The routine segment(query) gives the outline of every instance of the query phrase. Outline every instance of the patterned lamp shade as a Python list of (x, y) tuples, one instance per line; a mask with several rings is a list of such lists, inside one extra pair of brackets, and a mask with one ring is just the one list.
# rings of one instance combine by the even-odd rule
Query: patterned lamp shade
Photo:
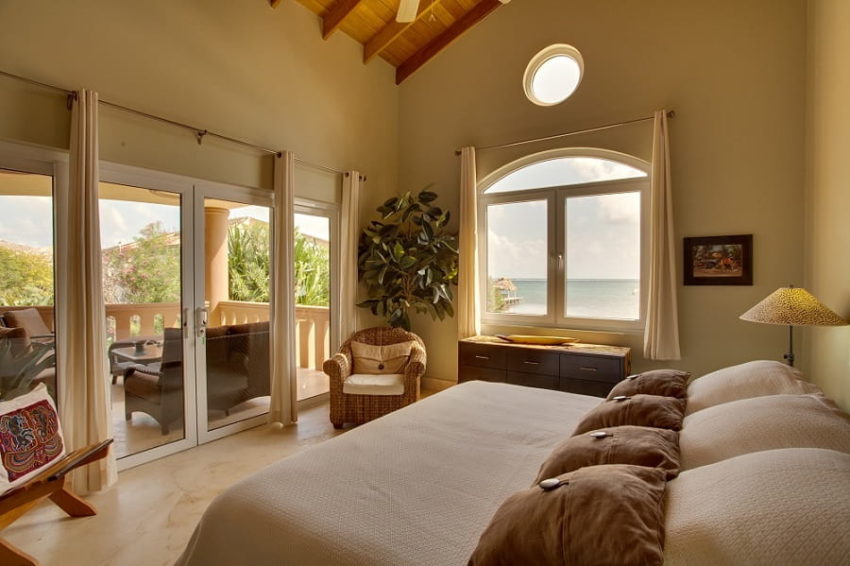
[(820, 302), (805, 289), (797, 287), (781, 287), (739, 317), (743, 320), (761, 323), (795, 326), (841, 326), (848, 325), (848, 322)]

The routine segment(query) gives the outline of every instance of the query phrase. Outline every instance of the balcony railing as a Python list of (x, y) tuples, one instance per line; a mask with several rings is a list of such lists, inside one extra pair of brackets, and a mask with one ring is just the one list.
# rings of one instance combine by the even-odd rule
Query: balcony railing
[[(180, 303), (150, 303), (148, 304), (109, 304), (105, 306), (108, 328), (114, 340), (123, 340), (137, 335), (150, 336), (160, 334), (163, 327), (175, 327), (180, 325)], [(296, 353), (297, 367), (321, 369), (323, 361), (330, 355), (330, 332), (329, 309), (325, 307), (297, 305), (295, 311), (297, 348)], [(237, 301), (220, 301), (218, 311), (219, 325), (269, 321), (269, 304)], [(54, 329), (54, 308), (42, 305), (33, 307), (0, 307), (0, 312), (25, 308), (36, 308), (49, 328)]]
[[(323, 361), (329, 356), (330, 342), (329, 308), (324, 307), (297, 305), (295, 309), (296, 329), (296, 340), (297, 348), (296, 353), (297, 367), (321, 369)], [(240, 301), (219, 301), (217, 316), (222, 324), (237, 324), (255, 322), (263, 322), (269, 320), (269, 303), (244, 302)]]

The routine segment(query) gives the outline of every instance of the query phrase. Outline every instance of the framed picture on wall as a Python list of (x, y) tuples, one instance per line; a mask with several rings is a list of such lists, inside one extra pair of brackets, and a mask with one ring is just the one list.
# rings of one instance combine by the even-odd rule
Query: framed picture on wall
[(752, 234), (742, 235), (698, 237), (684, 237), (684, 258), (683, 263), (684, 285), (753, 285)]

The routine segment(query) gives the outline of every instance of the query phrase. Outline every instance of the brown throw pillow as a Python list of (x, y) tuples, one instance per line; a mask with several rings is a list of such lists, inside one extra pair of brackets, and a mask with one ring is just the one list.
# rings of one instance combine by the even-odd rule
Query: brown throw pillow
[(31, 341), (28, 333), (23, 327), (7, 328), (0, 327), (0, 341), (8, 341), (11, 348), (11, 353), (13, 356), (17, 356), (27, 353), (31, 350)]
[(571, 437), (557, 445), (550, 455), (543, 463), (533, 485), (537, 485), (540, 481), (573, 471), (583, 467), (606, 464), (625, 464), (652, 467), (664, 470), (668, 479), (674, 478), (679, 472), (679, 452), (678, 439), (679, 433), (667, 429), (627, 425), (599, 430)]
[(380, 346), (353, 341), (350, 344), (352, 350), (353, 366), (353, 374), (402, 374), (408, 363), (413, 343), (412, 341)]
[(677, 431), (681, 430), (681, 426), (684, 415), (685, 401), (669, 397), (639, 394), (632, 396), (624, 396), (605, 401), (587, 413), (574, 431), (573, 436), (602, 428), (629, 425), (644, 426), (669, 429)]
[(660, 469), (625, 465), (603, 465), (586, 467), (558, 477), (557, 487), (546, 490), (537, 486), (514, 493), (498, 509), (480, 538), (478, 545), (468, 562), (468, 566), (565, 565), (600, 566), (649, 566), (662, 564), (664, 535), (663, 500), (666, 481), (664, 472)]
[(619, 396), (630, 396), (640, 394), (657, 395), (685, 399), (687, 395), (687, 384), (691, 374), (683, 371), (668, 369), (658, 369), (628, 376), (614, 387), (608, 395), (608, 399)]

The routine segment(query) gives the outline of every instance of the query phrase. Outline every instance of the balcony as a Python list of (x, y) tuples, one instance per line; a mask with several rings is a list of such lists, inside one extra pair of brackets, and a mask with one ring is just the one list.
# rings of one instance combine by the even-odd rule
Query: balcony
[[(295, 312), (296, 326), (296, 361), (298, 372), (298, 400), (306, 399), (327, 391), (327, 376), (321, 371), (322, 363), (330, 354), (330, 330), (329, 311), (328, 307), (296, 306)], [(180, 303), (153, 303), (149, 304), (106, 304), (107, 332), (111, 341), (130, 339), (134, 336), (154, 336), (161, 335), (163, 327), (176, 327), (180, 325)], [(213, 326), (269, 321), (269, 304), (234, 301), (220, 301), (217, 310), (211, 318)], [(0, 313), (25, 308), (36, 308), (49, 328), (54, 328), (54, 310), (52, 306), (41, 305), (34, 307), (0, 307)]]

